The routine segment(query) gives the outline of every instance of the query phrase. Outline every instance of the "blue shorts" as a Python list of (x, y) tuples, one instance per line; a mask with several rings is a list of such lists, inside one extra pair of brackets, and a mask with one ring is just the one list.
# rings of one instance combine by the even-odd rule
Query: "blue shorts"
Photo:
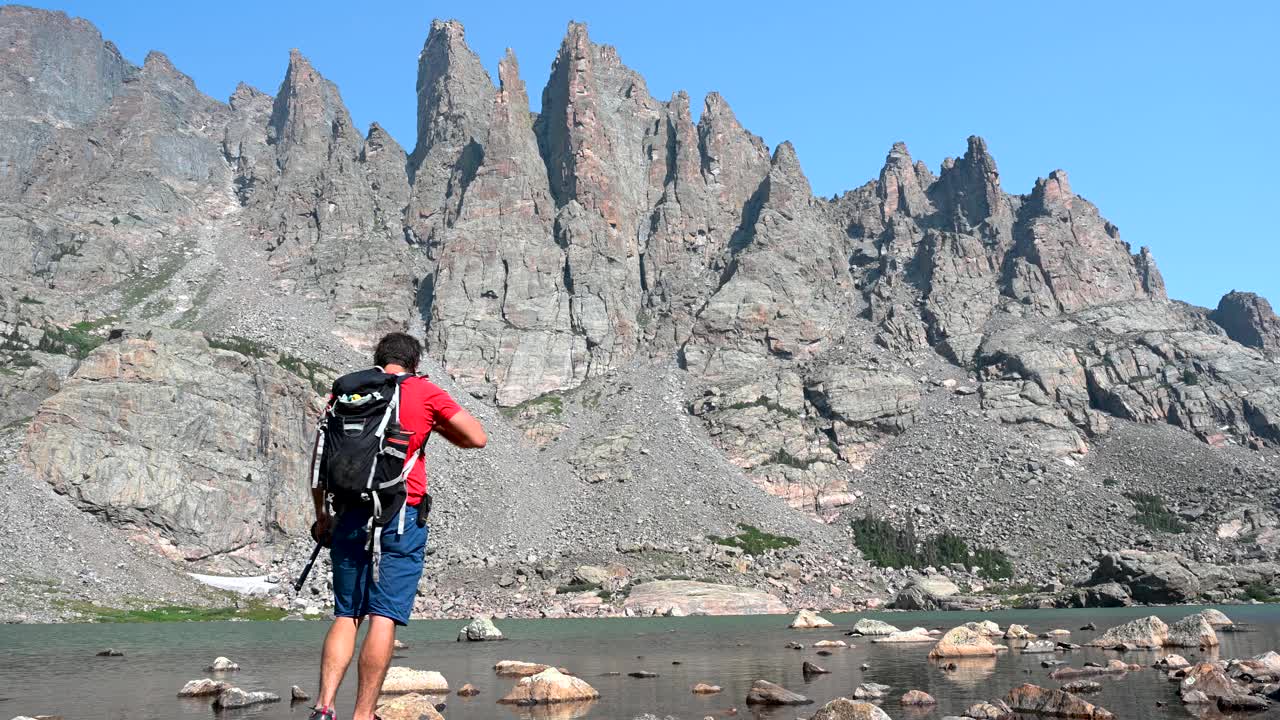
[(404, 534), (398, 534), (398, 517), (383, 528), (381, 543), (382, 549), (378, 582), (374, 583), (372, 573), (373, 565), (371, 552), (366, 547), (369, 510), (351, 510), (340, 515), (334, 531), (330, 555), (333, 567), (334, 617), (362, 618), (371, 614), (386, 617), (401, 625), (407, 625), (413, 606), (422, 573), (429, 528), (417, 526), (417, 507), (407, 506), (405, 513)]

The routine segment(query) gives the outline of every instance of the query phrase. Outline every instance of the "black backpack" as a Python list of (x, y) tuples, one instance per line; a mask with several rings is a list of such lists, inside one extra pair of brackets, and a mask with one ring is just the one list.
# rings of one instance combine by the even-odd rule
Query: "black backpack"
[(322, 488), (328, 512), (336, 516), (354, 508), (370, 508), (368, 549), (373, 555), (373, 579), (378, 580), (383, 528), (398, 516), (398, 533), (404, 533), (407, 476), (417, 462), (421, 461), (422, 451), (409, 456), (408, 449), (412, 433), (402, 428), (399, 421), (400, 389), (403, 380), (413, 376), (388, 374), (379, 367), (343, 375), (334, 382), (327, 405), (319, 420), (312, 464), (312, 488)]

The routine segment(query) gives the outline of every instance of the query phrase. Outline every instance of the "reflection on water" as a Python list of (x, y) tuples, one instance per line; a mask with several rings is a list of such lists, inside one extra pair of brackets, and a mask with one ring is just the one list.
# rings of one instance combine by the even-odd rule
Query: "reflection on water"
[[(645, 713), (686, 719), (725, 718), (736, 707), (743, 717), (784, 720), (810, 716), (828, 699), (850, 695), (860, 682), (882, 683), (894, 688), (882, 705), (894, 720), (925, 720), (959, 714), (975, 702), (1003, 697), (1012, 688), (1026, 681), (1056, 688), (1041, 660), (1055, 657), (1076, 667), (1117, 658), (1149, 668), (1161, 652), (1119, 653), (1092, 648), (1048, 655), (1022, 654), (1016, 646), (996, 657), (928, 661), (929, 644), (883, 644), (855, 638), (852, 646), (819, 658), (813, 642), (838, 640), (860, 616), (829, 616), (838, 626), (832, 630), (788, 631), (789, 617), (498, 621), (510, 640), (500, 643), (455, 643), (459, 622), (414, 622), (400, 636), (409, 644), (394, 664), (442, 672), (455, 689), (470, 682), (483, 693), (476, 698), (447, 697), (448, 720), (626, 720)], [(202, 668), (221, 654), (243, 665), (230, 679), (245, 690), (269, 690), (285, 697), (294, 683), (314, 693), (319, 648), (326, 622), (46, 626), (0, 626), (0, 718), (55, 713), (74, 720), (229, 720), (230, 715), (215, 715), (208, 700), (175, 698), (185, 681), (208, 676)], [(1039, 633), (1058, 627), (1077, 628), (1092, 620), (1101, 630), (1148, 613), (1171, 621), (1195, 611), (1186, 607), (1151, 610), (1013, 611), (998, 613), (875, 613), (865, 615), (899, 625), (949, 628), (973, 619), (1022, 624)], [(517, 708), (497, 704), (517, 680), (495, 676), (492, 665), (504, 659), (535, 661), (569, 669), (602, 693), (598, 702)], [(1156, 670), (1145, 669), (1122, 676), (1095, 676), (1103, 689), (1087, 699), (1127, 720), (1188, 720), (1192, 715), (1177, 700), (1177, 686)], [(1280, 606), (1223, 607), (1233, 619), (1253, 625), (1258, 632), (1221, 633), (1221, 651), (1178, 650), (1189, 660), (1251, 656), (1280, 647)], [(814, 699), (815, 705), (770, 711), (746, 707), (744, 700), (752, 681), (766, 679)], [(306, 720), (307, 704), (278, 703), (235, 713), (234, 720)], [(901, 708), (897, 697), (911, 689), (924, 690), (939, 701), (933, 710)], [(354, 684), (354, 667), (340, 695), (339, 717), (349, 717)], [(697, 682), (721, 685), (723, 693), (703, 696), (689, 691)], [(800, 666), (808, 659), (831, 673), (805, 677)], [(96, 658), (94, 653), (109, 646), (126, 651), (124, 658)], [(1083, 644), (1100, 633), (1073, 630), (1070, 641)], [(626, 675), (640, 670), (659, 676), (640, 680)], [(1280, 720), (1280, 710), (1248, 717)], [(785, 647), (795, 640), (805, 646), (799, 651)]]

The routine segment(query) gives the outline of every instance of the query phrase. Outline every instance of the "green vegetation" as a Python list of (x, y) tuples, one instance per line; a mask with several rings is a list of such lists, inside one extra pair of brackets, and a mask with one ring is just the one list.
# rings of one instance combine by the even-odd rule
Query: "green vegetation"
[(186, 263), (186, 253), (195, 247), (194, 241), (187, 241), (161, 258), (159, 267), (154, 274), (147, 276), (136, 276), (118, 286), (122, 294), (122, 309), (129, 309), (140, 305), (151, 296), (166, 287), (170, 281)]
[(81, 359), (85, 358), (104, 341), (103, 337), (93, 334), (101, 321), (81, 322), (66, 329), (47, 324), (43, 329), (43, 335), (37, 345), (38, 350), (49, 353), (66, 355)]
[(563, 413), (563, 395), (554, 391), (530, 399), (511, 407), (501, 408), (502, 414), (509, 418), (518, 417), (526, 415), (548, 415), (559, 418)]
[(746, 409), (754, 407), (762, 407), (768, 410), (780, 413), (790, 417), (798, 417), (799, 414), (795, 411), (772, 402), (767, 398), (762, 396), (751, 402), (741, 402), (730, 404), (721, 409), (728, 410), (735, 410)]
[(279, 357), (278, 364), (284, 369), (303, 379), (308, 381), (317, 394), (323, 395), (330, 391), (331, 379), (336, 375), (336, 371), (324, 365), (304, 360), (288, 354), (283, 354)]
[(1199, 380), (1198, 375), (1190, 369), (1184, 369), (1182, 372), (1182, 380), (1185, 385), (1199, 385)]
[(967, 567), (978, 567), (981, 574), (994, 579), (1007, 579), (1013, 576), (1013, 567), (1007, 555), (998, 549), (978, 547), (971, 548), (965, 540), (950, 531), (922, 540), (917, 537), (913, 522), (904, 529), (895, 528), (889, 521), (868, 516), (852, 521), (856, 545), (867, 560), (881, 567), (905, 568), (944, 567), (956, 562)]
[(815, 463), (803, 460), (792, 455), (784, 449), (779, 449), (776, 453), (766, 460), (763, 464), (772, 464), (783, 465), (801, 470), (805, 470)]
[(1136, 491), (1124, 494), (1136, 505), (1137, 512), (1131, 519), (1151, 531), (1170, 533), (1182, 533), (1190, 529), (1177, 515), (1171, 512), (1166, 508), (1162, 497), (1150, 493)]
[(247, 357), (260, 358), (265, 358), (268, 354), (264, 346), (253, 340), (238, 336), (230, 336), (223, 338), (209, 338), (208, 342), (211, 348), (226, 350), (238, 353)]
[(1272, 589), (1268, 584), (1261, 580), (1256, 580), (1244, 588), (1244, 597), (1247, 599), (1267, 603), (1280, 601), (1275, 595)]
[(739, 548), (749, 555), (760, 556), (771, 550), (775, 550), (798, 546), (801, 542), (794, 538), (769, 533), (747, 524), (739, 524), (738, 529), (743, 531), (736, 535), (725, 537), (709, 536), (709, 540), (716, 544)]
[(566, 585), (558, 586), (556, 590), (556, 594), (566, 594), (577, 593), (600, 590), (601, 586), (599, 583), (572, 583)]
[(249, 620), (279, 620), (286, 616), (286, 611), (268, 605), (260, 601), (251, 601), (242, 607), (200, 608), (174, 605), (139, 608), (113, 608), (80, 602), (67, 603), (65, 607), (80, 614), (86, 622), (107, 623), (187, 622), (202, 621)]
[(1103, 479), (1102, 483), (1104, 487), (1113, 487), (1119, 484), (1119, 481), (1112, 477), (1108, 477)]
[(28, 295), (24, 294), (23, 296), (19, 298), (19, 302), (25, 304), (35, 304), (40, 305), (44, 304), (43, 301), (39, 300)]

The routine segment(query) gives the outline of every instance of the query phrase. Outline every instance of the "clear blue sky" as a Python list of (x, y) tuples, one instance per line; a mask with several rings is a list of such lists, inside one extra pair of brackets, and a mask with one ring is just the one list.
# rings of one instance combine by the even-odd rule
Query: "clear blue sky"
[(641, 3), (543, 2), (209, 2), (64, 0), (33, 3), (87, 18), (139, 65), (150, 48), (163, 51), (207, 93), (225, 101), (240, 79), (273, 94), (283, 77), (289, 48), (298, 46), (339, 88), (358, 126), (378, 120), (409, 150), (414, 146), (416, 61), (433, 17), (455, 17), (465, 24), (469, 43), (494, 74), (505, 46), (516, 50), (535, 107), (568, 19), (586, 21), (594, 41), (616, 45), (624, 61), (646, 77), (651, 93), (661, 100), (684, 88), (698, 106), (706, 91), (721, 91), (746, 127), (773, 145), (791, 139), (816, 193), (828, 196), (875, 178), (893, 141), (902, 140), (935, 170), (945, 156), (962, 154), (968, 134), (984, 136), (1000, 167), (1006, 191), (1028, 192), (1036, 177), (1064, 167), (1076, 191), (1097, 204), (1133, 246), (1151, 245), (1173, 297), (1212, 307), (1227, 289), (1253, 290), (1280, 304), (1280, 64), (1275, 49), (1280, 30), (1280, 4), (1268, 2), (1011, 2), (733, 3), (651, 0)]

